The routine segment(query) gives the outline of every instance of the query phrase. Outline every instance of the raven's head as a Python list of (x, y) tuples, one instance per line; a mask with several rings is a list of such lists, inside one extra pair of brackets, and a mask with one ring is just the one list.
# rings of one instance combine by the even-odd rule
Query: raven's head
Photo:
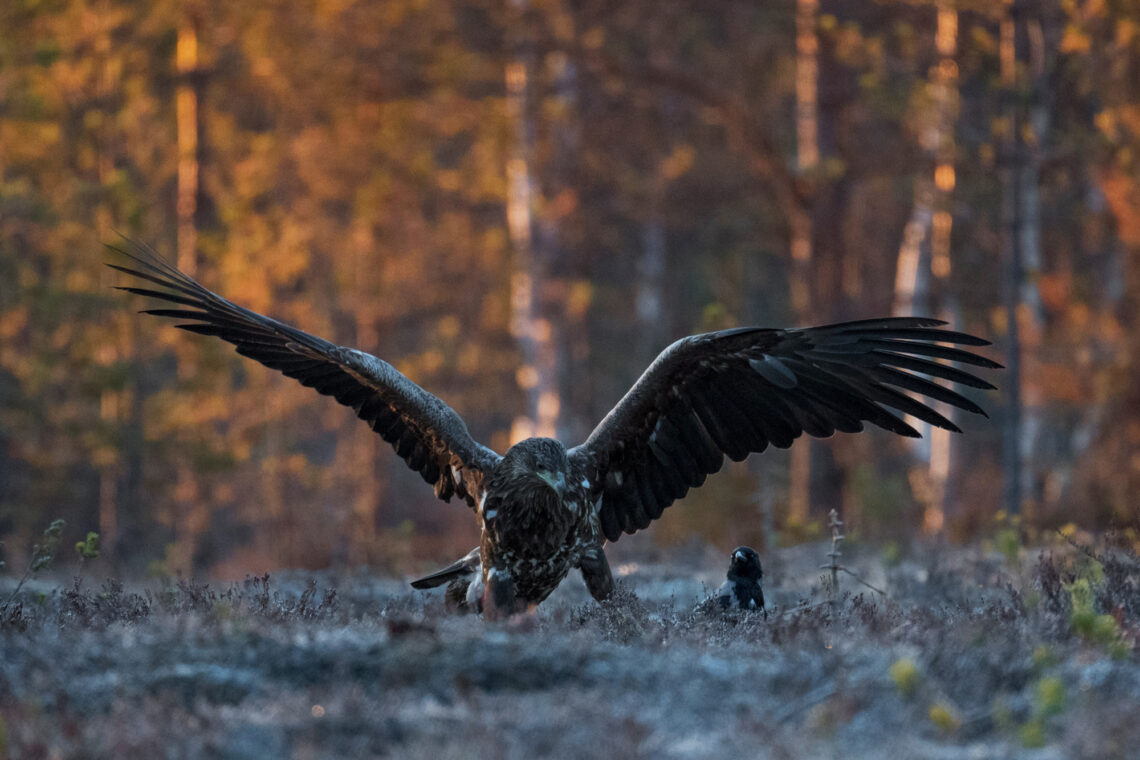
[(742, 546), (735, 549), (731, 555), (730, 566), (727, 574), (728, 580), (735, 580), (739, 579), (759, 581), (763, 575), (759, 556), (754, 550), (746, 546)]
[(558, 441), (548, 438), (529, 438), (518, 443), (508, 450), (498, 468), (514, 480), (537, 480), (552, 490), (561, 498), (566, 492), (569, 463), (565, 447)]

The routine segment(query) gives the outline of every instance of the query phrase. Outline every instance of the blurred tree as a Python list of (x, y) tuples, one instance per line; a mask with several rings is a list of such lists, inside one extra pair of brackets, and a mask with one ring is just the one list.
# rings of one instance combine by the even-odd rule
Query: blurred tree
[[(511, 433), (511, 444), (534, 436), (557, 437), (561, 401), (559, 373), (566, 363), (562, 356), (561, 321), (547, 295), (557, 250), (557, 223), (546, 206), (542, 185), (536, 173), (536, 115), (540, 113), (537, 101), (543, 100), (533, 39), (524, 22), (529, 4), (526, 0), (511, 0), (512, 15), (508, 33), (513, 49), (505, 68), (506, 102), (512, 145), (505, 167), (508, 185), (507, 216), (514, 256), (511, 278), (511, 334), (519, 343), (522, 363), (517, 372), (517, 382), (526, 397), (526, 413), (515, 418)], [(569, 104), (573, 75), (563, 58), (560, 72), (556, 74), (558, 97)], [(556, 115), (548, 120), (554, 130), (565, 131), (566, 125)], [(548, 162), (546, 177), (553, 179), (556, 159)], [(542, 222), (536, 226), (535, 211), (540, 210)], [(554, 139), (559, 151), (561, 141)]]
[[(795, 85), (796, 115), (796, 171), (802, 178), (818, 172), (820, 160), (818, 91), (819, 85), (819, 41), (817, 34), (819, 0), (796, 0), (796, 62)], [(810, 283), (813, 276), (812, 257), (812, 219), (806, 204), (797, 204), (791, 207), (790, 227), (791, 231), (789, 286), (792, 316), (796, 324), (805, 325), (814, 321)], [(808, 522), (811, 497), (812, 441), (803, 441), (793, 448), (790, 457), (790, 480), (788, 518), (802, 524)]]
[(143, 399), (147, 392), (145, 378), (132, 366), (135, 326), (125, 314), (109, 320), (98, 319), (102, 295), (95, 295), (105, 282), (90, 259), (91, 226), (152, 229), (157, 216), (143, 202), (148, 195), (159, 195), (170, 176), (163, 150), (167, 147), (162, 91), (165, 85), (152, 62), (168, 43), (149, 23), (147, 10), (110, 2), (8, 5), (2, 11), (3, 122), (0, 131), (4, 158), (0, 205), (0, 256), (11, 293), (2, 299), (3, 350), (0, 361), (11, 388), (0, 400), (0, 426), (13, 432), (9, 457), (16, 474), (0, 505), (0, 520), (21, 544), (45, 511), (82, 528), (97, 527), (112, 542), (117, 534), (137, 541), (141, 504)]
[[(896, 269), (893, 313), (898, 316), (939, 315), (954, 328), (958, 320), (952, 293), (948, 289), (951, 261), (951, 229), (953, 221), (950, 199), (955, 183), (955, 133), (958, 97), (957, 84), (958, 13), (949, 2), (938, 2), (935, 8), (937, 16), (935, 38), (938, 60), (930, 68), (928, 87), (918, 93), (914, 125), (917, 140), (932, 168), (927, 176), (916, 176), (913, 209), (903, 232)], [(912, 487), (924, 510), (923, 524), (926, 532), (937, 533), (943, 529), (947, 487), (953, 463), (950, 432), (910, 418), (909, 422), (925, 436), (912, 444), (920, 464), (911, 470)], [(939, 411), (952, 420), (957, 416), (949, 405), (940, 405)]]
[[(111, 554), (135, 565), (234, 574), (277, 566), (405, 562), (464, 549), (475, 536), (467, 510), (436, 502), (352, 413), (215, 345), (138, 317), (101, 268), (93, 237), (114, 240), (114, 229), (145, 239), (232, 300), (381, 356), (461, 410), (477, 437), (502, 451), (518, 417), (554, 423), (568, 441), (583, 437), (672, 338), (742, 323), (778, 324), (866, 317), (905, 307), (948, 314), (961, 329), (1000, 336), (1019, 330), (1026, 412), (1017, 440), (1022, 502), (1042, 524), (1075, 519), (1102, 525), (1129, 515), (1140, 404), (1134, 390), (1140, 191), (1135, 9), (1130, 4), (1019, 2), (1016, 29), (1002, 34), (1003, 6), (965, 0), (728, 2), (559, 0), (350, 3), (72, 0), (0, 7), (0, 529), (7, 551), (30, 544), (31, 530), (58, 515), (82, 531), (98, 526)], [(1013, 430), (1021, 400), (994, 405), (996, 426), (973, 424), (952, 449), (935, 436), (913, 479), (914, 450), (871, 433), (814, 444), (808, 493), (783, 453), (768, 453), (712, 479), (654, 531), (665, 542), (700, 532), (722, 542), (762, 541), (756, 493), (786, 528), (841, 503), (855, 532), (903, 537), (940, 512), (958, 536), (987, 525), (1000, 500), (1000, 426)], [(1016, 240), (1025, 269), (1003, 310), (1000, 257)], [(1017, 191), (1018, 236), (1000, 212)]]
[[(1051, 161), (1060, 167), (1066, 179), (1080, 177), (1080, 191), (1062, 195), (1060, 200), (1077, 205), (1067, 228), (1077, 254), (1063, 252), (1063, 268), (1048, 281), (1046, 306), (1055, 317), (1060, 343), (1043, 363), (1052, 434), (1046, 452), (1057, 465), (1041, 486), (1051, 521), (1078, 520), (1136, 527), (1140, 520), (1135, 494), (1140, 481), (1140, 462), (1135, 453), (1140, 445), (1140, 398), (1136, 383), (1140, 328), (1140, 119), (1140, 29), (1135, 2), (1112, 4), (1076, 2), (1062, 5), (1060, 50), (1065, 98), (1054, 101), (1066, 151)], [(1080, 131), (1072, 128), (1073, 123), (1086, 127)]]

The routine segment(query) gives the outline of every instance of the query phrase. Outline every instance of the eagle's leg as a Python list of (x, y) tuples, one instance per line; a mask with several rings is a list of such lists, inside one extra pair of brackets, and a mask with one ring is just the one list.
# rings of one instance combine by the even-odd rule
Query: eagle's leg
[(519, 610), (514, 581), (509, 571), (502, 568), (492, 566), (488, 573), (485, 587), (482, 598), (482, 612), (485, 620), (499, 620), (508, 618)]
[(461, 578), (450, 581), (445, 592), (445, 606), (448, 611), (463, 614), (478, 611), (478, 598), (473, 602), (469, 601), (472, 582), (469, 578)]
[(579, 566), (584, 580), (590, 593), (596, 600), (601, 601), (608, 599), (614, 592), (614, 583), (612, 573), (606, 555), (600, 545), (587, 549), (583, 554)]

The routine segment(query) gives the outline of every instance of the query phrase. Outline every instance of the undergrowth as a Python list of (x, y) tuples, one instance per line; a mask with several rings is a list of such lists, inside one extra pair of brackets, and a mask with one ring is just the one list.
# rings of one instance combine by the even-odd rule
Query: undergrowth
[[(448, 614), (440, 597), (369, 577), (253, 576), (229, 585), (177, 578), (138, 586), (111, 579), (98, 583), (14, 584), (0, 610), (0, 725), (15, 756), (67, 756), (69, 747), (116, 745), (101, 721), (131, 703), (139, 715), (178, 714), (189, 724), (216, 728), (183, 737), (188, 743), (206, 735), (200, 755), (180, 750), (171, 756), (288, 756), (299, 737), (338, 737), (346, 754), (389, 755), (394, 745), (419, 748), (410, 756), (435, 757), (440, 746), (502, 756), (574, 755), (593, 740), (569, 730), (571, 716), (591, 715), (593, 730), (625, 736), (626, 757), (658, 756), (696, 730), (690, 718), (733, 726), (716, 755), (763, 746), (773, 758), (825, 752), (833, 740), (850, 756), (874, 756), (885, 734), (965, 749), (978, 741), (1004, 757), (1055, 745), (1065, 757), (1125, 757), (1140, 738), (1133, 711), (1140, 698), (1140, 560), (1128, 543), (1061, 541), (1047, 549), (983, 552), (944, 547), (880, 558), (840, 557), (834, 531), (822, 577), (818, 557), (778, 558), (767, 617), (683, 597), (673, 582), (642, 573), (619, 579), (614, 597), (599, 605), (581, 591), (545, 602), (536, 613), (500, 625)], [(259, 754), (235, 751), (224, 727), (251, 711), (264, 721), (258, 699), (276, 705), (270, 715), (304, 713)], [(162, 753), (163, 739), (138, 722), (139, 751)], [(79, 739), (42, 743), (42, 737), (69, 720)], [(478, 736), (473, 746), (446, 743), (456, 736)], [(517, 741), (503, 751), (502, 730)], [(329, 721), (336, 709), (354, 717)], [(925, 754), (909, 744), (902, 754)]]

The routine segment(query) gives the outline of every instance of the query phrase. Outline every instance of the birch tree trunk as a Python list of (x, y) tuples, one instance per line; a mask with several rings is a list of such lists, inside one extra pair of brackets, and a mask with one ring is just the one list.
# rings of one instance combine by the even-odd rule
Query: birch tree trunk
[[(950, 298), (949, 278), (951, 270), (951, 234), (953, 223), (950, 200), (955, 186), (955, 141), (954, 130), (958, 109), (958, 68), (956, 62), (958, 27), (958, 13), (949, 0), (940, 0), (937, 9), (935, 40), (939, 58), (929, 75), (932, 103), (919, 141), (933, 160), (934, 175), (916, 180), (914, 208), (905, 229), (898, 256), (893, 313), (898, 317), (936, 314), (954, 326), (957, 311)], [(923, 437), (913, 442), (913, 449), (921, 464), (912, 471), (912, 488), (923, 507), (923, 526), (926, 533), (939, 533), (944, 526), (947, 492), (953, 451), (949, 432), (908, 416), (907, 421), (922, 433)], [(953, 421), (954, 409), (945, 404), (935, 403), (939, 412)]]
[[(818, 40), (816, 28), (819, 5), (818, 0), (796, 0), (796, 104), (797, 172), (801, 175), (813, 173), (818, 166), (820, 154), (818, 131)], [(790, 294), (793, 317), (798, 325), (805, 326), (811, 319), (812, 222), (809, 208), (802, 204), (795, 204), (790, 217), (791, 240)], [(805, 524), (809, 518), (813, 441), (807, 437), (790, 449), (789, 521)]]
[[(507, 65), (505, 72), (507, 117), (514, 133), (507, 169), (508, 190), (507, 215), (509, 233), (514, 253), (514, 261), (510, 283), (511, 295), (510, 333), (519, 342), (523, 363), (515, 377), (526, 398), (526, 414), (516, 418), (512, 424), (511, 443), (532, 436), (556, 437), (561, 401), (557, 385), (556, 351), (557, 339), (552, 322), (541, 315), (538, 305), (546, 279), (546, 259), (536, 247), (534, 218), (538, 192), (533, 176), (535, 131), (531, 95), (533, 87), (531, 81), (535, 67), (532, 47), (521, 30), (513, 58)], [(512, 6), (520, 18), (527, 9), (528, 0), (512, 0)]]
[(534, 198), (542, 202), (543, 212), (536, 217), (535, 277), (531, 280), (539, 285), (538, 320), (537, 329), (545, 339), (539, 346), (539, 377), (545, 379), (545, 385), (541, 386), (534, 417), (539, 426), (550, 436), (571, 434), (576, 439), (588, 434), (593, 421), (582, 422), (582, 414), (575, 414), (567, 407), (573, 396), (564, 384), (572, 354), (577, 362), (585, 359), (589, 344), (575, 340), (570, 324), (575, 319), (584, 330), (585, 309), (575, 309), (575, 315), (569, 314), (576, 274), (562, 254), (561, 220), (577, 203), (571, 176), (573, 162), (579, 151), (580, 137), (577, 120), (577, 65), (564, 51), (546, 53), (543, 63), (543, 72), (549, 85), (538, 112), (548, 114), (546, 127), (549, 137), (548, 159), (541, 173), (543, 181), (534, 181)]
[(1037, 284), (1042, 267), (1040, 195), (1038, 189), (1042, 159), (1042, 149), (1049, 131), (1050, 115), (1047, 97), (1047, 49), (1044, 24), (1040, 18), (1030, 17), (1025, 22), (1028, 58), (1026, 70), (1031, 78), (1025, 123), (1018, 136), (1021, 142), (1017, 175), (1020, 212), (1019, 245), (1022, 271), (1016, 285), (1018, 292), (1018, 317), (1021, 323), (1019, 333), (1023, 364), (1030, 364), (1029, 371), (1023, 372), (1021, 380), (1021, 427), (1018, 438), (1021, 484), (1019, 489), (1023, 505), (1037, 505), (1041, 499), (1038, 470), (1034, 463), (1037, 457), (1037, 442), (1042, 432), (1045, 402), (1044, 391), (1032, 364), (1042, 345), (1045, 326), (1044, 308)]

